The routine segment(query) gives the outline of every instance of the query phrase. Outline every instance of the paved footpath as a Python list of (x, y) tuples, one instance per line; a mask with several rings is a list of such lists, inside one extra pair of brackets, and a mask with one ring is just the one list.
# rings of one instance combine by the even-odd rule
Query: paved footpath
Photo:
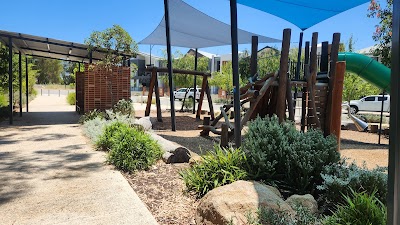
[(79, 116), (74, 112), (74, 106), (68, 106), (65, 102), (65, 97), (51, 96), (39, 96), (29, 104), (30, 113), (24, 113), (23, 117), (15, 116), (14, 125), (10, 126), (7, 121), (0, 122), (0, 224), (127, 224), (150, 225), (157, 223), (142, 201), (137, 196), (120, 172), (105, 164), (105, 156), (103, 152), (94, 151), (87, 140), (83, 135), (81, 129), (77, 123)]

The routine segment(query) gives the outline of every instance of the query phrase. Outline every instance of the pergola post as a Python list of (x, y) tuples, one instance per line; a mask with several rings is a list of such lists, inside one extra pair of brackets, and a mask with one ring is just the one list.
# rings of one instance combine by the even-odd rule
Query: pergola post
[(251, 54), (250, 67), (250, 75), (253, 76), (257, 73), (257, 63), (258, 45), (258, 36), (252, 36)]
[(28, 58), (26, 55), (25, 59), (26, 63), (26, 69), (25, 73), (26, 71), (25, 75), (26, 85), (25, 84), (26, 88), (26, 112), (28, 112), (29, 96), (29, 81), (28, 74), (29, 76), (28, 71)]
[(399, 107), (400, 103), (400, 92), (398, 88), (400, 87), (400, 64), (399, 66), (400, 58), (400, 18), (400, 0), (393, 0), (392, 38), (391, 67), (391, 77), (390, 120), (389, 154), (388, 173), (388, 179), (387, 216), (387, 224), (399, 224), (400, 222), (399, 218), (400, 214), (400, 184), (399, 180), (400, 172), (400, 124), (399, 115), (400, 111)]
[[(193, 114), (197, 113), (196, 112), (195, 106), (196, 100), (196, 93), (197, 89), (196, 91), (197, 76), (194, 76), (194, 83), (193, 88), (194, 88), (193, 105)], [(194, 70), (197, 71), (198, 67), (198, 50), (196, 47), (195, 52), (195, 59)]]
[(12, 39), (10, 36), (8, 39), (9, 43), (8, 48), (9, 46), (9, 72), (9, 83), (8, 81), (9, 89), (9, 123), (12, 124), (13, 124), (13, 67), (12, 60), (13, 56), (12, 43)]
[(238, 33), (237, 28), (238, 30), (237, 19), (237, 0), (230, 0), (230, 5), (231, 27), (231, 37), (232, 59), (233, 85), (234, 107), (234, 132), (235, 144), (238, 149), (241, 145), (241, 127), (240, 122), (241, 124), (240, 105), (240, 90), (239, 92), (240, 86), (239, 81), (238, 58)]
[(19, 116), (22, 117), (22, 55), (20, 51), (19, 54), (19, 83), (19, 109), (20, 107), (19, 112)]
[(174, 87), (173, 80), (173, 69), (172, 65), (171, 48), (170, 28), (169, 13), (169, 0), (164, 0), (165, 19), (166, 31), (167, 46), (167, 50), (168, 66), (167, 64), (168, 70), (169, 84), (170, 90), (170, 94), (171, 114), (171, 125), (172, 131), (176, 131), (175, 112), (174, 98), (173, 87)]

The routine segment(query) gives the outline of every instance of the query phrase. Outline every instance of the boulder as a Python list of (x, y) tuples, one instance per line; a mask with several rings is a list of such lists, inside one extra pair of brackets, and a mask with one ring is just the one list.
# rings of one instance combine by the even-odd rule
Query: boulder
[(142, 117), (142, 118), (135, 120), (134, 124), (143, 127), (143, 129), (144, 131), (148, 131), (152, 129), (152, 123), (150, 117)]
[(164, 152), (163, 157), (163, 161), (166, 163), (188, 163), (191, 157), (191, 152), (186, 148), (174, 142), (168, 140), (154, 133), (150, 132), (149, 133), (152, 138), (158, 142)]
[(248, 223), (246, 215), (250, 213), (255, 214), (259, 207), (263, 207), (280, 211), (284, 211), (294, 218), (295, 213), (291, 207), (279, 196), (275, 193), (277, 189), (267, 185), (254, 181), (236, 181), (234, 183), (216, 188), (207, 193), (200, 201), (197, 209), (195, 218), (197, 224), (211, 225), (212, 224), (228, 224), (231, 222), (234, 224), (244, 224)]
[(285, 202), (291, 206), (293, 208), (294, 208), (299, 204), (309, 209), (311, 213), (316, 213), (318, 210), (318, 206), (317, 202), (312, 195), (308, 194), (304, 195), (295, 195), (297, 194), (290, 196)]

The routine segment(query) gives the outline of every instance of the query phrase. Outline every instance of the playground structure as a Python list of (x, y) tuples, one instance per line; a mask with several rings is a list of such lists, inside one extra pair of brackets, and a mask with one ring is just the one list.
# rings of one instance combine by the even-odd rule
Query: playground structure
[[(150, 114), (153, 91), (155, 92), (156, 100), (157, 117), (157, 121), (162, 122), (162, 115), (161, 110), (160, 97), (158, 85), (158, 73), (163, 72), (168, 72), (168, 68), (147, 67), (145, 71), (151, 72), (149, 91), (145, 112), (145, 116), (149, 116)], [(189, 70), (173, 69), (174, 74), (187, 74), (195, 76), (202, 76), (202, 83), (200, 97), (198, 104), (198, 110), (197, 108), (196, 118), (200, 118), (204, 96), (207, 93), (207, 98), (209, 105), (211, 118), (214, 119), (214, 112), (210, 90), (208, 82), (208, 78), (211, 77), (211, 73), (206, 73), (193, 70)]]
[[(338, 138), (340, 135), (340, 121), (342, 98), (343, 83), (345, 68), (345, 63), (338, 61), (338, 54), (340, 38), (340, 33), (335, 33), (331, 44), (322, 41), (321, 57), (319, 61), (317, 57), (318, 32), (313, 34), (311, 43), (306, 41), (305, 50), (304, 70), (299, 68), (303, 72), (302, 76), (297, 79), (290, 79), (288, 75), (288, 67), (291, 29), (285, 29), (283, 32), (283, 38), (280, 63), (280, 68), (278, 72), (265, 75), (260, 79), (257, 79), (257, 63), (256, 52), (252, 51), (251, 70), (252, 82), (239, 89), (241, 110), (244, 114), (241, 119), (240, 127), (242, 128), (248, 121), (258, 116), (263, 117), (276, 114), (281, 122), (287, 119), (294, 121), (294, 104), (292, 90), (298, 91), (302, 92), (301, 129), (303, 131), (310, 128), (317, 129), (321, 129), (325, 135), (335, 134)], [(234, 127), (229, 120), (228, 114), (233, 107), (233, 103), (221, 106), (221, 113), (213, 120), (211, 124), (207, 124), (208, 118), (205, 122), (204, 125), (200, 126), (201, 134), (206, 136), (211, 132), (224, 136), (224, 140), (232, 138), (235, 132)], [(243, 107), (247, 103), (251, 103), (249, 108)], [(224, 119), (223, 124), (219, 123), (220, 119)], [(253, 47), (258, 44), (253, 42)]]

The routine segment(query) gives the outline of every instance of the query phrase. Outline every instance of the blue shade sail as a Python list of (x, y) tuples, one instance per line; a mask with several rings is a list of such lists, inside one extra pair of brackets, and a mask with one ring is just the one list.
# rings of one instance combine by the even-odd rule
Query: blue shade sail
[[(218, 46), (229, 45), (231, 44), (231, 26), (213, 18), (194, 8), (181, 0), (169, 0), (170, 31), (171, 37), (171, 46), (194, 48), (201, 48)], [(138, 43), (141, 44), (162, 45), (166, 45), (165, 18), (162, 18), (160, 23), (151, 34)], [(264, 36), (238, 29), (238, 36), (239, 44), (244, 44), (251, 43), (252, 36), (258, 36), (259, 43), (269, 43), (280, 42), (280, 40)]]
[(295, 25), (303, 30), (307, 29), (320, 22), (345, 11), (370, 1), (371, 0), (237, 0), (238, 3), (249, 7), (257, 9), (276, 16), (285, 20)]

